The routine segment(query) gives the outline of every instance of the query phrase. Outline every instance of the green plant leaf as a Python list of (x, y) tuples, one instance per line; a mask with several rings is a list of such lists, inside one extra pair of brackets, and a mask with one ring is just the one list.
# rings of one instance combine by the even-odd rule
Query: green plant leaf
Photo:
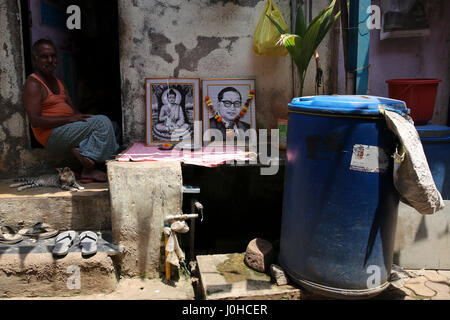
[(288, 33), (284, 30), (283, 29), (273, 18), (266, 14), (266, 15), (270, 20), (276, 27), (280, 33), (280, 34), (284, 34)]
[(336, 0), (333, 0), (330, 5), (321, 11), (311, 22), (307, 27), (303, 11), (300, 5), (297, 11), (295, 34), (289, 34), (273, 19), (267, 15), (270, 20), (277, 28), (281, 35), (278, 44), (283, 44), (287, 49), (297, 67), (300, 81), (300, 92), (302, 93), (307, 69), (312, 57), (320, 44), (326, 35), (340, 16), (340, 11), (333, 17), (332, 15)]
[(303, 52), (301, 60), (302, 61), (301, 66), (302, 72), (306, 72), (309, 62), (317, 47), (316, 42), (321, 25), (322, 21), (322, 17), (313, 22), (309, 27), (304, 37), (302, 42)]
[(310, 23), (308, 27), (308, 28), (312, 26), (318, 20), (328, 11), (326, 10), (333, 10), (333, 9), (335, 5), (336, 0), (333, 0), (328, 7), (327, 7), (320, 12), (319, 13)]
[(319, 41), (319, 45), (320, 43), (333, 26), (335, 23), (339, 18), (341, 14), (340, 10), (331, 20), (327, 26), (322, 30), (318, 37), (320, 37), (317, 39), (321, 39)]
[(303, 44), (304, 52), (302, 55), (300, 70), (301, 68), (301, 73), (305, 74), (311, 59), (313, 55), (326, 33), (325, 31), (330, 29), (332, 27), (327, 25), (329, 20), (335, 4), (335, 0), (333, 0), (331, 4), (326, 8), (324, 9), (312, 20), (307, 29), (303, 40)]
[(297, 65), (302, 62), (301, 61), (302, 39), (300, 36), (291, 34), (283, 34), (280, 38), (280, 39), (279, 43), (283, 44), (286, 48), (296, 64)]
[(329, 8), (329, 9), (325, 11), (321, 19), (320, 28), (318, 34), (318, 38), (316, 39), (316, 43), (317, 47), (320, 43), (321, 41), (317, 41), (327, 28), (330, 19), (331, 13), (332, 15), (333, 8)]
[(297, 11), (296, 21), (296, 25), (295, 32), (298, 36), (304, 37), (306, 30), (306, 23), (302, 7), (300, 4)]

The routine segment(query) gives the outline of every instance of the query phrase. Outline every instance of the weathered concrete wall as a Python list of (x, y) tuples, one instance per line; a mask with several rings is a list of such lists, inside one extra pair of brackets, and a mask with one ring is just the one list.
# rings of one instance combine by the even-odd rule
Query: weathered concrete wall
[(20, 101), (20, 93), (18, 89), (22, 86), (23, 81), (22, 44), (20, 23), (18, 1), (12, 1), (0, 0), (0, 67), (0, 106), (2, 111), (0, 113), (0, 174), (6, 173), (12, 168), (18, 167), (21, 160), (20, 155), (27, 144), (27, 133), (25, 123), (25, 114)]
[(11, 180), (0, 180), (0, 225), (5, 226), (10, 226), (18, 230), (21, 222), (27, 227), (33, 225), (39, 221), (44, 221), (59, 230), (74, 230), (78, 231), (93, 230), (111, 230), (110, 198), (106, 184), (94, 183), (85, 185), (86, 188), (77, 192), (72, 192), (60, 190), (56, 188), (37, 188), (24, 190), (20, 192), (15, 188), (10, 188)]
[[(337, 21), (325, 37), (317, 49), (319, 54), (321, 67), (323, 71), (323, 87), (319, 88), (318, 94), (333, 94), (337, 93), (337, 86), (335, 72), (337, 75), (337, 63), (336, 59), (338, 51), (338, 46), (335, 47), (334, 38), (340, 36), (339, 31), (340, 25)], [(314, 57), (309, 61), (310, 63), (306, 75), (304, 87), (303, 96), (316, 95), (315, 87), (316, 71), (316, 63)], [(313, 19), (316, 15), (330, 4), (331, 0), (313, 0), (311, 9), (312, 17)], [(308, 11), (309, 11), (306, 4), (307, 1), (297, 0), (293, 0), (293, 7), (295, 8), (293, 14), (292, 23), (294, 23), (298, 3), (303, 3), (303, 11), (308, 24), (309, 24)], [(297, 84), (295, 84), (294, 93), (295, 96), (299, 96), (299, 89)], [(336, 3), (334, 15), (338, 10), (338, 6)], [(297, 70), (294, 63), (295, 71), (297, 74)]]
[[(254, 54), (252, 48), (253, 33), (265, 6), (266, 0), (201, 0), (193, 1), (173, 0), (169, 1), (145, 0), (119, 0), (121, 63), (124, 129), (124, 142), (144, 141), (145, 131), (145, 100), (144, 77), (189, 77), (212, 78), (237, 78), (256, 77), (256, 89), (257, 127), (262, 128), (276, 128), (276, 118), (287, 116), (287, 103), (291, 101), (293, 93), (292, 86), (292, 63), (290, 57), (259, 57)], [(274, 1), (282, 12), (288, 24), (290, 23), (290, 1)]]
[(1, 110), (0, 115), (0, 178), (9, 178), (52, 170), (54, 168), (61, 165), (61, 160), (50, 156), (44, 149), (31, 149), (30, 144), (29, 127), (25, 112), (21, 100), (21, 92), (24, 81), (24, 69), (21, 31), (20, 8), (17, 1), (0, 0), (0, 106)]
[[(51, 253), (33, 253), (11, 254), (2, 254), (0, 264), (0, 295), (2, 298), (27, 297), (66, 297), (79, 295), (100, 294), (108, 294), (114, 291), (118, 284), (115, 273), (114, 264), (110, 257), (104, 252), (97, 252), (94, 256), (87, 258), (83, 258), (79, 252), (70, 252), (62, 259), (55, 259)], [(74, 272), (68, 272), (69, 268), (75, 266), (79, 267), (80, 283), (80, 287), (77, 287), (73, 277)], [(68, 284), (75, 284), (70, 288)]]
[(444, 200), (446, 206), (443, 210), (431, 215), (422, 215), (413, 208), (401, 203), (399, 207), (397, 227), (395, 238), (394, 257), (394, 263), (406, 269), (443, 269), (450, 270), (450, 233), (449, 229), (450, 225), (450, 200)]
[[(124, 130), (124, 143), (143, 141), (145, 128), (144, 77), (162, 77), (241, 78), (256, 77), (257, 127), (262, 128), (276, 128), (276, 118), (287, 118), (287, 105), (296, 94), (294, 89), (292, 61), (290, 57), (261, 57), (254, 54), (252, 48), (253, 34), (266, 2), (265, 0), (207, 0), (191, 1), (173, 0), (166, 2), (154, 0), (119, 0), (121, 60)], [(30, 147), (29, 125), (21, 100), (21, 91), (25, 78), (23, 58), (19, 1), (0, 0), (0, 105), (2, 109), (0, 116), (0, 178), (9, 178), (49, 171), (56, 166), (77, 164), (73, 159), (66, 161), (48, 154), (44, 149), (34, 149)], [(319, 48), (323, 68), (325, 72), (325, 84), (329, 83), (331, 67), (330, 59), (332, 42), (330, 33)], [(285, 1), (275, 0), (289, 25), (291, 21), (291, 12), (299, 0)], [(315, 67), (312, 59), (307, 78), (304, 95), (314, 94)], [(328, 4), (328, 0), (313, 1), (313, 15)]]
[(121, 274), (132, 276), (158, 277), (160, 270), (160, 254), (161, 238), (164, 226), (164, 218), (168, 215), (181, 214), (182, 198), (182, 176), (180, 163), (164, 162), (112, 162), (107, 163), (111, 202), (111, 216), (113, 237), (114, 243), (124, 247), (124, 253), (120, 263)]

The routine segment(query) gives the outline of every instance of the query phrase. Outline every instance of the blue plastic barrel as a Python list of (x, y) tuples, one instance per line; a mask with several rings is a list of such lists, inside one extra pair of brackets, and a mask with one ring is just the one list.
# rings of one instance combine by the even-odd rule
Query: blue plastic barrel
[(450, 200), (450, 127), (437, 125), (426, 125), (424, 126), (417, 126), (416, 128), (420, 136), (428, 164), (437, 188), (441, 194), (444, 200)]
[(408, 112), (404, 102), (390, 99), (370, 96), (315, 96), (295, 98), (289, 106), (287, 153), (279, 263), (293, 281), (309, 290), (329, 297), (354, 299), (371, 297), (379, 293), (387, 287), (391, 270), (399, 196), (393, 184), (393, 155), (396, 145), (395, 137), (387, 127), (380, 110), (387, 109), (400, 113)]

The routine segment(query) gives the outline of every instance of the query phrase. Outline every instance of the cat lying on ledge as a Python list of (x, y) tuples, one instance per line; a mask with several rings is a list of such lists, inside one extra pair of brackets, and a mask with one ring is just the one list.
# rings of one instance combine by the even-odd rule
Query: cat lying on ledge
[(74, 191), (83, 190), (84, 188), (77, 183), (74, 172), (70, 168), (66, 167), (64, 168), (57, 168), (57, 173), (53, 174), (47, 174), (35, 177), (27, 177), (16, 179), (14, 180), (15, 184), (11, 184), (10, 187), (13, 188), (18, 187), (18, 192), (28, 188), (45, 187), (57, 187), (69, 191)]

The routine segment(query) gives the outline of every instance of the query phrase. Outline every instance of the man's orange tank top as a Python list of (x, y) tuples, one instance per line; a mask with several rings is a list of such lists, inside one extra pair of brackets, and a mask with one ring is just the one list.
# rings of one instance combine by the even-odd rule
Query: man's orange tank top
[[(66, 96), (64, 87), (59, 79), (55, 77), (58, 83), (59, 89), (59, 94), (54, 94), (48, 87), (35, 73), (30, 76), (37, 80), (46, 88), (48, 95), (46, 99), (42, 102), (41, 109), (41, 116), (50, 117), (60, 117), (71, 116), (74, 114), (74, 110), (67, 104), (66, 100)], [(54, 129), (36, 128), (32, 126), (33, 133), (37, 141), (45, 147), (48, 139), (50, 135)]]

